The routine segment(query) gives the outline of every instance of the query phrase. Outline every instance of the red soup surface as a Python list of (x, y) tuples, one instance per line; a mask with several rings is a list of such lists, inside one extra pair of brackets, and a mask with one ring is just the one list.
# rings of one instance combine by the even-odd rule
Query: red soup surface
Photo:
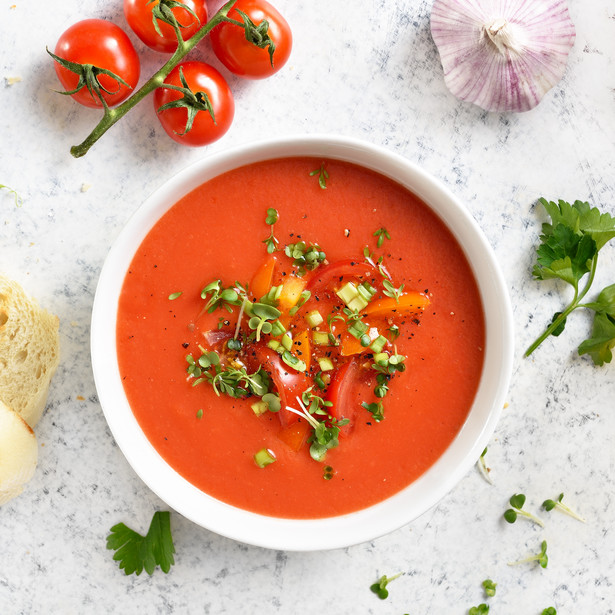
[[(454, 440), (466, 418), (478, 388), (484, 357), (484, 317), (478, 288), (462, 249), (437, 216), (413, 194), (387, 178), (353, 164), (326, 160), (326, 188), (322, 188), (313, 170), (321, 168), (321, 159), (288, 158), (247, 165), (214, 178), (181, 199), (159, 220), (138, 249), (125, 278), (118, 309), (117, 342), (120, 373), (133, 412), (152, 445), (176, 471), (201, 490), (229, 504), (262, 514), (291, 518), (314, 518), (344, 514), (375, 504), (403, 489), (428, 469)], [(430, 300), (422, 312), (396, 318), (401, 334), (388, 344), (389, 354), (404, 354), (406, 369), (387, 380), (389, 390), (382, 399), (364, 394), (366, 404), (381, 401), (385, 418), (379, 421), (355, 399), (355, 408), (341, 408), (341, 416), (353, 416), (351, 427), (342, 427), (338, 446), (327, 451), (324, 462), (310, 457), (310, 444), (290, 446), (280, 439), (283, 413), (253, 412), (254, 396), (242, 399), (216, 394), (209, 381), (196, 385), (187, 372), (187, 354), (197, 359), (216, 333), (227, 338), (234, 333), (240, 308), (203, 313), (202, 289), (216, 279), (226, 288), (237, 281), (246, 286), (268, 257), (266, 241), (272, 230), (265, 220), (269, 207), (280, 212), (273, 229), (279, 250), (272, 254), (284, 260), (284, 246), (300, 241), (320, 246), (327, 259), (304, 278), (311, 279), (328, 264), (348, 259), (364, 264), (366, 245), (377, 270), (387, 272), (396, 288), (420, 292)], [(256, 452), (267, 448), (275, 454), (276, 461), (261, 469), (253, 460)], [(372, 353), (355, 355), (363, 370), (369, 372)], [(280, 281), (297, 270), (286, 265), (277, 274)], [(306, 422), (287, 412), (294, 426)], [(378, 247), (378, 228), (388, 231)], [(328, 332), (326, 320), (319, 328)]]

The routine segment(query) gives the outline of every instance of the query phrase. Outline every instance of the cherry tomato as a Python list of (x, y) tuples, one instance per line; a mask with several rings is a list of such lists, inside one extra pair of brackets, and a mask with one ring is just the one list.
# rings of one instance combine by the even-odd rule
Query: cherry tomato
[[(117, 82), (114, 78), (103, 74), (98, 77), (101, 85), (101, 94), (109, 106), (117, 105), (129, 96), (138, 83), (140, 72), (140, 64), (138, 56), (130, 40), (123, 30), (111, 22), (99, 19), (87, 19), (74, 24), (62, 34), (56, 45), (55, 54), (63, 59), (80, 64), (90, 64), (110, 71), (128, 83), (130, 87)], [(58, 77), (67, 92), (76, 88), (80, 76), (55, 62), (55, 69)], [(103, 107), (99, 98), (91, 95), (86, 86), (71, 95), (80, 104), (90, 107)]]
[[(164, 83), (181, 87), (180, 68), (189, 87), (194, 93), (201, 92), (206, 94), (211, 103), (215, 120), (207, 110), (199, 110), (194, 119), (192, 127), (189, 131), (185, 133), (188, 116), (188, 110), (184, 108), (171, 108), (158, 112), (158, 117), (164, 129), (170, 137), (179, 143), (191, 146), (200, 146), (208, 144), (218, 139), (228, 131), (234, 116), (234, 101), (231, 91), (223, 77), (216, 69), (209, 65), (201, 62), (192, 61), (180, 64), (172, 70)], [(183, 94), (176, 90), (160, 87), (154, 92), (154, 104), (157, 111), (163, 105), (182, 98)]]
[[(159, 20), (157, 22), (161, 35), (156, 30), (151, 12), (158, 3), (150, 0), (124, 0), (124, 11), (127, 22), (136, 35), (150, 48), (160, 52), (173, 53), (177, 47), (177, 38), (174, 30), (170, 25)], [(186, 40), (198, 31), (207, 21), (207, 9), (203, 0), (176, 0), (193, 11), (197, 18), (187, 10), (180, 7), (172, 7), (172, 12), (181, 27), (182, 39)]]
[(230, 11), (228, 16), (242, 22), (241, 15), (236, 11), (240, 10), (248, 16), (257, 27), (262, 20), (268, 20), (268, 33), (275, 46), (272, 66), (268, 49), (256, 47), (246, 39), (244, 29), (237, 25), (226, 22), (219, 25), (210, 34), (213, 51), (220, 61), (233, 73), (244, 78), (258, 79), (268, 77), (281, 69), (290, 56), (292, 45), (292, 35), (289, 25), (281, 14), (270, 4), (265, 0), (238, 0)]

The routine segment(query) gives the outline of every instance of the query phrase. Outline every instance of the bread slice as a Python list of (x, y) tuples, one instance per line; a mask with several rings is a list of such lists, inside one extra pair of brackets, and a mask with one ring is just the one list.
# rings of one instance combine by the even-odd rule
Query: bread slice
[(0, 401), (0, 506), (21, 493), (25, 484), (32, 478), (37, 464), (38, 454), (38, 448), (35, 434), (27, 423), (15, 412)]
[(0, 274), (0, 399), (17, 413), (33, 428), (40, 418), (45, 407), (51, 379), (57, 368), (59, 361), (59, 319), (38, 306), (37, 302), (26, 294), (20, 285)]

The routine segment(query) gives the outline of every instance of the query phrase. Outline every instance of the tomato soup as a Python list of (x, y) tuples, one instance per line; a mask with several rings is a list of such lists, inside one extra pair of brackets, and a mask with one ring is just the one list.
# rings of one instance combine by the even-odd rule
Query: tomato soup
[[(325, 160), (326, 188), (318, 183), (321, 159), (291, 158), (255, 163), (217, 176), (178, 201), (155, 225), (138, 249), (126, 275), (118, 307), (117, 342), (120, 373), (133, 413), (152, 445), (176, 471), (201, 490), (226, 503), (261, 514), (290, 518), (316, 518), (350, 513), (382, 501), (412, 483), (438, 459), (460, 431), (473, 402), (483, 367), (485, 335), (483, 308), (475, 279), (460, 246), (438, 217), (419, 198), (389, 179), (348, 162)], [(294, 450), (279, 439), (280, 419), (275, 412), (254, 413), (253, 398), (241, 399), (217, 394), (208, 382), (196, 386), (187, 373), (187, 354), (197, 358), (207, 336), (234, 326), (239, 309), (204, 312), (201, 290), (214, 279), (228, 286), (237, 281), (246, 285), (267, 255), (267, 240), (271, 232), (279, 242), (278, 248), (300, 240), (317, 245), (326, 253), (326, 262), (363, 258), (379, 259), (396, 286), (425, 295), (430, 301), (421, 314), (406, 317), (394, 342), (395, 352), (405, 356), (405, 370), (389, 380), (390, 389), (383, 400), (384, 419), (378, 421), (362, 406), (356, 412), (351, 429), (339, 434), (339, 446), (328, 450), (324, 462), (312, 459), (309, 444)], [(276, 461), (263, 468), (254, 463), (254, 454), (263, 448), (274, 453)], [(269, 207), (280, 212), (273, 231), (265, 221)]]

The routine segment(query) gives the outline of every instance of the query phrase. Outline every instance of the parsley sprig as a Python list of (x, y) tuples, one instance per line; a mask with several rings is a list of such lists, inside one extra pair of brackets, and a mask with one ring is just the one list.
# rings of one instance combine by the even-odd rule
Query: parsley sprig
[(151, 576), (158, 565), (166, 574), (174, 563), (173, 555), (175, 551), (170, 526), (170, 513), (166, 511), (158, 511), (154, 513), (147, 535), (143, 536), (128, 527), (123, 523), (116, 524), (111, 529), (107, 539), (107, 548), (115, 551), (113, 559), (120, 562), (119, 566), (127, 575), (135, 573), (139, 576), (144, 569)]
[[(602, 289), (595, 302), (582, 303), (595, 278), (599, 252), (615, 235), (615, 218), (608, 213), (602, 213), (595, 207), (591, 207), (587, 202), (575, 201), (572, 205), (560, 199), (557, 203), (541, 198), (540, 202), (550, 217), (552, 222), (542, 224), (541, 244), (537, 249), (537, 261), (533, 269), (533, 276), (538, 280), (559, 279), (572, 286), (574, 293), (572, 300), (561, 312), (556, 312), (547, 328), (526, 351), (525, 356), (531, 355), (547, 337), (560, 335), (565, 328), (568, 316), (577, 308), (584, 307), (595, 312), (591, 336), (578, 346), (579, 354), (589, 354), (596, 366), (612, 361), (612, 350), (615, 345), (615, 284)], [(586, 275), (587, 279), (582, 289), (579, 284)]]

